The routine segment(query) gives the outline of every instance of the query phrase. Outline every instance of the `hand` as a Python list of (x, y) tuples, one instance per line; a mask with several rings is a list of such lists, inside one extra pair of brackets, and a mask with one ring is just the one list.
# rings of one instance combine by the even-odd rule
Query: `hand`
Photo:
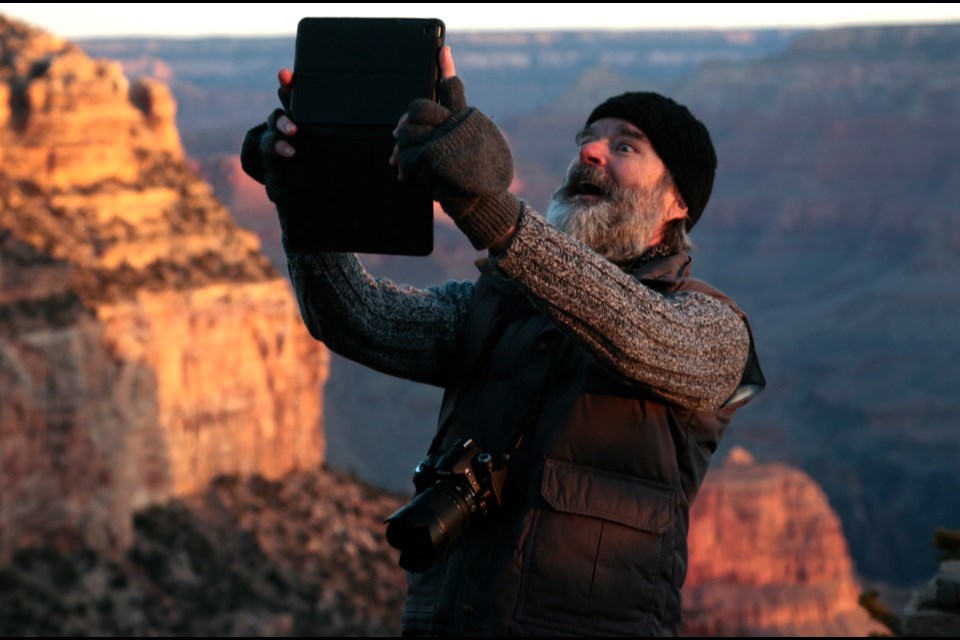
[[(278, 73), (279, 88), (278, 89), (278, 96), (285, 110), (289, 112), (290, 106), (290, 97), (293, 84), (293, 72), (287, 68), (281, 68)], [(285, 113), (277, 117), (276, 125), (278, 130), (288, 137), (293, 137), (297, 132), (297, 126)], [(286, 139), (280, 138), (274, 143), (274, 150), (277, 154), (288, 158), (293, 157), (296, 153), (295, 149)]]
[(500, 131), (491, 120), (475, 108), (468, 108), (462, 81), (457, 77), (450, 48), (445, 46), (440, 53), (441, 82), (439, 88), (439, 103), (426, 99), (414, 100), (400, 120), (394, 134), (397, 141), (391, 161), (398, 166), (400, 180), (415, 175), (425, 182), (437, 201), (443, 203), (451, 198), (483, 196), (493, 196), (509, 188), (513, 175), (512, 155)]
[(400, 120), (394, 133), (397, 143), (389, 161), (398, 167), (398, 179), (405, 179), (415, 176), (425, 184), (433, 197), (466, 235), (476, 248), (488, 248), (507, 237), (515, 226), (519, 215), (519, 200), (507, 191), (513, 179), (512, 154), (498, 127), (480, 111), (467, 105), (463, 83), (457, 76), (449, 48), (444, 47), (440, 55), (441, 82), (439, 88), (439, 102), (425, 99), (414, 100)]
[(290, 141), (297, 132), (297, 125), (289, 117), (286, 111), (290, 102), (290, 93), (293, 83), (293, 73), (288, 69), (281, 69), (278, 73), (279, 86), (278, 95), (284, 108), (274, 110), (266, 121), (248, 131), (243, 142), (241, 152), (241, 165), (245, 172), (260, 183), (266, 185), (268, 197), (275, 203), (280, 204), (286, 196), (285, 173), (282, 159), (290, 159), (296, 155), (296, 150)]
[[(441, 79), (442, 83), (457, 76), (450, 46), (443, 46), (439, 55), (439, 64)], [(399, 162), (400, 153), (399, 146), (395, 144), (389, 162), (392, 166), (397, 166)], [(397, 139), (399, 130), (407, 123), (408, 117), (408, 112), (405, 112), (400, 118), (394, 133), (394, 138)], [(408, 176), (398, 167), (398, 180), (405, 180)], [(465, 99), (463, 104), (460, 108), (465, 107)]]

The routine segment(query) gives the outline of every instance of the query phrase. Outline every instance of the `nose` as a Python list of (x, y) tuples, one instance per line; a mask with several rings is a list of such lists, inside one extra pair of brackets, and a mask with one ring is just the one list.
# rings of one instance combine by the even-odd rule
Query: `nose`
[(579, 156), (581, 164), (590, 164), (598, 166), (602, 166), (606, 164), (606, 159), (605, 146), (601, 140), (587, 141), (580, 145), (579, 152)]

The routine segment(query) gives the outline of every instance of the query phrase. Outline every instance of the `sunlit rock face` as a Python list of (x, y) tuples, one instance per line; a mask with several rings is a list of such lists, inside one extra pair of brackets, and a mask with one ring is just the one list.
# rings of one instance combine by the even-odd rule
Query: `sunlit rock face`
[(156, 80), (127, 81), (116, 63), (90, 59), (75, 45), (0, 16), (0, 559), (20, 547), (38, 543), (120, 550), (129, 540), (132, 510), (205, 487), (211, 478), (221, 473), (257, 473), (270, 478), (323, 463), (322, 390), (327, 374), (327, 351), (307, 335), (287, 284), (263, 254), (256, 235), (239, 227), (208, 186), (186, 163), (174, 120), (176, 105), (168, 88)]
[(146, 79), (130, 84), (118, 62), (90, 59), (74, 44), (5, 20), (2, 33), (5, 58), (2, 72), (6, 93), (5, 110), (0, 112), (0, 121), (6, 125), (2, 157), (5, 170), (41, 185), (65, 188), (89, 186), (104, 180), (136, 181), (143, 155), (164, 154), (181, 161), (183, 153), (175, 123), (176, 104), (169, 89), (158, 81)]
[(695, 636), (763, 635), (782, 636), (864, 636), (878, 628), (857, 603), (861, 590), (856, 581), (847, 543), (842, 532), (841, 523), (818, 484), (801, 470), (782, 464), (759, 464), (742, 448), (733, 448), (724, 464), (711, 470), (691, 510), (689, 571), (683, 591), (684, 635)]

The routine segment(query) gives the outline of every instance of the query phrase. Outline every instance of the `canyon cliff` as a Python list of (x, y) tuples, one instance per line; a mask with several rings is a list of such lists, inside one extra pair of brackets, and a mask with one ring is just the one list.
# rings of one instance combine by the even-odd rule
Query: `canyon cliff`
[(149, 78), (129, 83), (118, 63), (91, 59), (76, 45), (0, 16), (0, 492), (0, 557), (7, 558), (19, 547), (52, 542), (62, 548), (123, 549), (131, 540), (133, 511), (204, 488), (213, 477), (225, 473), (257, 473), (269, 478), (319, 465), (324, 457), (321, 392), (327, 373), (327, 352), (307, 335), (286, 282), (262, 253), (258, 236), (241, 228), (186, 160), (175, 122), (176, 104), (167, 86)]
[(856, 603), (862, 590), (854, 577), (853, 565), (840, 522), (819, 485), (800, 469), (782, 464), (758, 464), (745, 449), (733, 447), (724, 464), (710, 471), (691, 511), (690, 556), (687, 580), (684, 589), (684, 636), (735, 636), (740, 635), (848, 637), (865, 636), (880, 629)]

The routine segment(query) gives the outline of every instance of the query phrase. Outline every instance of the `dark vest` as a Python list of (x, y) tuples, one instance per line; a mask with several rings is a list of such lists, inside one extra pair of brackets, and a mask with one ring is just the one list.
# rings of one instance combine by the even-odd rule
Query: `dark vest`
[[(475, 289), (462, 348), (463, 370), (447, 389), (441, 411), (442, 447), (469, 436), (492, 454), (501, 454), (511, 446), (511, 435), (522, 427), (523, 440), (510, 461), (502, 509), (489, 517), (472, 519), (464, 534), (425, 573), (411, 573), (402, 626), (404, 634), (485, 635), (678, 635), (680, 627), (680, 590), (686, 574), (688, 514), (718, 443), (735, 410), (764, 386), (753, 348), (741, 388), (721, 410), (691, 411), (666, 403), (641, 386), (626, 382), (598, 364), (588, 352), (533, 308), (516, 287), (485, 268)], [(726, 296), (704, 283), (685, 277), (690, 263), (686, 255), (675, 255), (645, 265), (632, 275), (658, 292), (701, 291), (735, 306)]]

